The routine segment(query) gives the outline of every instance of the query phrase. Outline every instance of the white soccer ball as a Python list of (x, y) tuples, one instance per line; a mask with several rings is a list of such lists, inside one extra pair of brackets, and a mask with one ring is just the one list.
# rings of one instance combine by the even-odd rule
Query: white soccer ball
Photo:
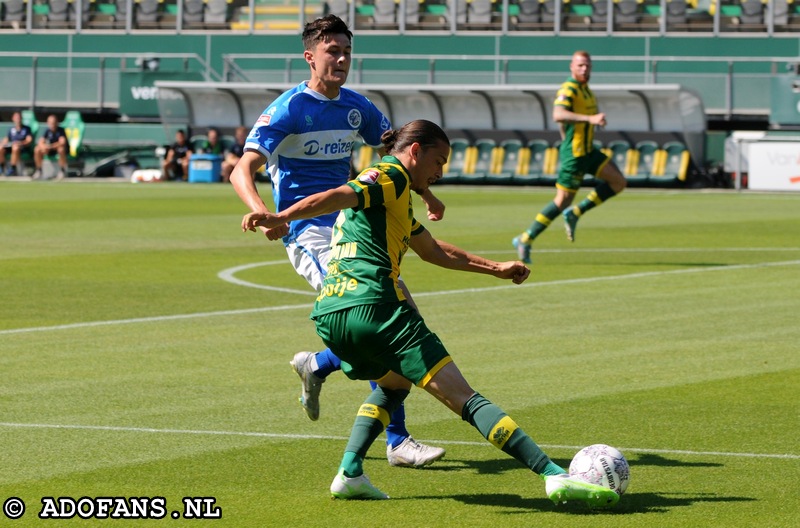
[(618, 449), (604, 444), (594, 444), (580, 450), (571, 461), (568, 474), (577, 476), (588, 482), (606, 487), (621, 496), (626, 490), (630, 480), (630, 471), (628, 462)]

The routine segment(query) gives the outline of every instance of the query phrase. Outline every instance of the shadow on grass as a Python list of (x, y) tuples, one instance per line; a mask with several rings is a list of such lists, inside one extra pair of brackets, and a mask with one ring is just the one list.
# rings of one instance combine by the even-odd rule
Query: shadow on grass
[(508, 508), (507, 514), (523, 514), (532, 511), (552, 511), (574, 515), (617, 515), (651, 513), (665, 513), (674, 508), (691, 506), (696, 503), (708, 502), (719, 503), (729, 503), (746, 502), (758, 500), (750, 497), (724, 497), (708, 494), (693, 495), (689, 494), (673, 494), (639, 493), (625, 495), (615, 507), (608, 509), (591, 509), (580, 503), (570, 503), (555, 505), (548, 498), (533, 498), (510, 494), (468, 494), (433, 496), (416, 496), (403, 498), (398, 500), (417, 499), (426, 499), (433, 500), (452, 499), (468, 505)]
[[(501, 459), (484, 460), (480, 461), (451, 458), (445, 457), (432, 465), (418, 469), (427, 472), (447, 472), (471, 470), (479, 474), (488, 475), (500, 474), (514, 470), (531, 471), (514, 459), (505, 457)], [(385, 458), (366, 456), (367, 460), (385, 461)]]
[[(467, 470), (472, 470), (479, 474), (488, 475), (502, 474), (508, 471), (517, 470), (528, 470), (514, 459), (506, 457), (479, 461), (453, 458), (444, 458), (433, 465), (420, 468), (426, 471), (432, 471), (447, 472)], [(658, 454), (643, 453), (633, 457), (627, 457), (633, 469), (637, 466), (673, 467), (723, 467), (722, 463), (703, 461), (692, 462), (668, 458)], [(553, 457), (553, 462), (564, 468), (569, 468), (571, 459)], [(379, 457), (367, 456), (366, 459), (379, 460), (386, 460)]]
[(667, 458), (657, 454), (643, 453), (645, 454), (639, 454), (636, 458), (629, 461), (631, 466), (639, 466), (644, 465), (660, 467), (720, 467), (724, 464), (713, 462), (703, 462), (705, 461), (691, 462)]

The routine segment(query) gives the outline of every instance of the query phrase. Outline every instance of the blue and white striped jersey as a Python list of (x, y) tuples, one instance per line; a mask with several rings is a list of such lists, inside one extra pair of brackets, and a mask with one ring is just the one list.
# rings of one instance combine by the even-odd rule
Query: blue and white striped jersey
[[(352, 150), (355, 140), (374, 147), (381, 146), (380, 137), (391, 125), (388, 118), (366, 97), (346, 88), (341, 88), (338, 98), (330, 99), (310, 89), (305, 82), (285, 92), (269, 105), (252, 128), (245, 144), (245, 150), (256, 150), (267, 157), (266, 169), (271, 181), (276, 211), (281, 211), (307, 196), (334, 188), (346, 183), (349, 177)], [(290, 223), (290, 233), (283, 241), (287, 244), (311, 225), (333, 226), (338, 213)]]

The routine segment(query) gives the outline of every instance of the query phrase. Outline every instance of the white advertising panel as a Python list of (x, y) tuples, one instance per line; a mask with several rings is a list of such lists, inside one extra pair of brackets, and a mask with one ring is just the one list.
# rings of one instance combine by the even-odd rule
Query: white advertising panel
[(749, 165), (748, 188), (755, 190), (781, 190), (800, 191), (800, 142), (780, 142), (764, 141), (751, 144), (749, 148)]

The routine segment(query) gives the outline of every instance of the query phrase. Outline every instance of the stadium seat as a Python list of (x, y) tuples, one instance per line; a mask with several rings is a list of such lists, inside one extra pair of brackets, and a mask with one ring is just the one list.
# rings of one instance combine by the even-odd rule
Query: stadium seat
[(158, 26), (159, 10), (160, 5), (158, 0), (137, 0), (134, 10), (135, 12), (135, 24), (137, 28), (150, 28)]
[(615, 0), (614, 5), (614, 24), (616, 30), (639, 29), (637, 25), (640, 17), (639, 8), (639, 4), (637, 0)]
[(605, 29), (608, 21), (608, 0), (592, 0), (592, 12), (590, 18), (593, 28), (600, 29)]
[(683, 142), (673, 141), (665, 143), (659, 151), (659, 157), (654, 175), (650, 179), (650, 183), (655, 185), (672, 184), (678, 181), (683, 182), (687, 179), (690, 162), (690, 154)]
[(494, 169), (497, 158), (496, 143), (493, 139), (487, 138), (481, 138), (475, 141), (472, 147), (473, 151), (468, 160), (471, 160), (462, 174), (459, 179), (459, 183), (474, 184), (480, 184), (485, 182), (487, 177)]
[(789, 5), (793, 0), (773, 0), (773, 17), (774, 27), (776, 30), (780, 30), (788, 25), (789, 19)]
[(507, 139), (502, 141), (495, 151), (496, 156), (495, 165), (492, 171), (487, 175), (486, 182), (492, 184), (506, 185), (512, 183), (514, 176), (520, 172), (520, 154), (523, 148), (522, 140), (514, 139)]
[(350, 15), (349, 6), (349, 0), (326, 0), (324, 14), (334, 14), (340, 18), (350, 26), (349, 13)]
[[(542, 28), (550, 31), (554, 30), (557, 16), (556, 11), (556, 3), (563, 0), (541, 0), (540, 15), (540, 19), (542, 23)], [(567, 9), (562, 2), (560, 9), (560, 21), (562, 26), (567, 14)]]
[(85, 128), (85, 124), (79, 111), (67, 111), (61, 125), (64, 129), (67, 139), (69, 147), (68, 157), (75, 159), (79, 157), (79, 150), (82, 145)]
[(205, 28), (223, 28), (227, 27), (229, 16), (229, 0), (206, 0), (203, 16), (203, 20)]
[(559, 140), (555, 142), (545, 150), (544, 157), (543, 171), (540, 177), (540, 183), (547, 184), (554, 184), (557, 179), (558, 170), (560, 166), (559, 152), (560, 146), (562, 142)]
[(491, 27), (493, 6), (493, 0), (471, 0), (468, 2), (467, 21), (470, 27), (488, 29)]
[(457, 183), (467, 167), (470, 144), (468, 140), (463, 138), (455, 138), (450, 140), (451, 146), (451, 152), (447, 163), (443, 168), (443, 175), (439, 182), (442, 183)]
[[(416, 28), (420, 23), (420, 5), (424, 0), (402, 0), (405, 10), (405, 23), (407, 28)], [(398, 11), (398, 18), (400, 15)]]
[(687, 14), (688, 5), (686, 0), (667, 0), (666, 5), (666, 25), (668, 31), (685, 31), (689, 29)]
[(68, 24), (70, 6), (68, 0), (49, 0), (48, 4), (47, 27), (52, 28), (65, 28)]
[[(82, 28), (87, 28), (91, 15), (91, 4), (90, 0), (83, 0), (83, 1), (80, 7), (81, 11), (80, 18)], [(70, 0), (70, 5), (68, 11), (68, 19), (70, 22), (70, 26), (77, 27), (76, 22), (79, 17), (77, 12), (78, 6), (77, 2)]]
[(467, 0), (449, 0), (446, 5), (446, 17), (448, 25), (452, 23), (453, 16), (452, 7), (455, 3), (455, 21), (458, 26), (464, 26), (467, 22)]
[(611, 140), (603, 150), (611, 159), (618, 168), (626, 177), (632, 174), (635, 170), (632, 166), (635, 157), (629, 143), (624, 140)]
[(765, 18), (766, 7), (762, 0), (740, 0), (741, 10), (741, 14), (739, 18), (741, 30), (758, 31), (763, 31), (766, 29)]
[(636, 143), (634, 152), (636, 161), (633, 165), (634, 169), (631, 173), (626, 176), (627, 180), (631, 183), (646, 183), (654, 171), (656, 162), (656, 153), (659, 149), (658, 145), (655, 141), (649, 140), (643, 140)]
[(520, 153), (520, 164), (518, 172), (514, 176), (513, 183), (520, 185), (532, 185), (540, 183), (544, 172), (545, 156), (550, 144), (545, 139), (533, 139), (528, 141), (527, 145)]
[(541, 5), (539, 0), (519, 0), (518, 5), (518, 10), (516, 28), (524, 30), (529, 29), (540, 29), (540, 15)]
[(183, 5), (182, 26), (184, 29), (199, 28), (203, 27), (203, 21), (205, 8), (205, 4), (203, 0), (184, 0)]
[(227, 152), (236, 144), (236, 139), (234, 135), (225, 134), (220, 136), (220, 142), (224, 151)]
[(3, 12), (2, 20), (3, 22), (2, 26), (11, 27), (18, 29), (24, 25), (20, 23), (25, 21), (26, 17), (26, 4), (24, 0), (3, 0), (2, 8)]
[(112, 27), (117, 28), (122, 28), (126, 27), (127, 7), (127, 0), (115, 0), (111, 18), (111, 23)]
[(570, 1), (569, 3), (565, 3), (561, 8), (567, 12), (563, 19), (563, 29), (567, 31), (583, 31), (591, 29), (591, 15), (593, 11), (593, 6), (589, 3), (578, 3), (574, 1)]
[(374, 27), (388, 27), (393, 28), (397, 27), (397, 3), (393, 0), (374, 0), (374, 8), (372, 16), (372, 23)]
[(31, 134), (35, 142), (37, 134), (40, 128), (40, 125), (35, 116), (34, 112), (31, 110), (21, 110), (21, 118), (22, 124), (28, 126), (31, 130)]

